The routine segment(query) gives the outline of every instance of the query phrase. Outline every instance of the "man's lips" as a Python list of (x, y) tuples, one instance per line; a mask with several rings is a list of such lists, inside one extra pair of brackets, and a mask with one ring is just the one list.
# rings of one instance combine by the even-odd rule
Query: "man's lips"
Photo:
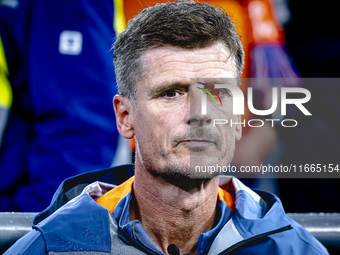
[(190, 148), (197, 146), (202, 147), (206, 147), (214, 145), (214, 146), (218, 146), (220, 142), (221, 138), (219, 134), (214, 130), (198, 129), (199, 130), (194, 129), (190, 129), (186, 134), (173, 136), (174, 137), (172, 141), (172, 147), (181, 146), (192, 147)]
[(179, 142), (178, 144), (181, 144), (192, 147), (205, 147), (210, 146), (216, 143), (210, 140), (204, 139), (190, 139), (188, 140), (184, 140)]

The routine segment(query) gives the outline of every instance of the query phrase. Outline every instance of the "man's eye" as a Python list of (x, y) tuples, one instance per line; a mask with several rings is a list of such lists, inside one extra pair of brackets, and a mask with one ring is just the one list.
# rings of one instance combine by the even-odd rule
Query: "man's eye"
[(229, 89), (225, 88), (223, 89), (215, 89), (221, 98), (222, 97), (227, 96), (231, 97), (232, 95), (231, 91)]
[(169, 97), (167, 98), (176, 97), (178, 95), (178, 91), (174, 90), (168, 90), (164, 92), (160, 95), (163, 97)]

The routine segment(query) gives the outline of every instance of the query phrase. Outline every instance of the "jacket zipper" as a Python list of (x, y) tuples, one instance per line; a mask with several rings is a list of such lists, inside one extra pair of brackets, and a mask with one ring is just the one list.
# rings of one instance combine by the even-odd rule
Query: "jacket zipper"
[(267, 240), (269, 235), (275, 234), (277, 233), (286, 231), (292, 229), (291, 225), (288, 225), (286, 226), (276, 230), (271, 231), (255, 236), (243, 241), (239, 242), (235, 244), (218, 254), (219, 255), (223, 255), (232, 254), (233, 250), (234, 252), (238, 249), (244, 246), (246, 246), (255, 243)]

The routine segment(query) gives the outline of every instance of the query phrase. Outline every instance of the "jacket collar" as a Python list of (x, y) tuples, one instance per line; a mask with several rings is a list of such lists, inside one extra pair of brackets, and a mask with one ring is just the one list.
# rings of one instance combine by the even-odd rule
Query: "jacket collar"
[(279, 229), (283, 229), (289, 225), (290, 223), (285, 215), (285, 213), (279, 198), (270, 193), (252, 190), (246, 186), (236, 178), (224, 176), (220, 176), (220, 186), (232, 194), (236, 195), (235, 204), (235, 210), (231, 218), (223, 228), (215, 239), (209, 251), (208, 255), (212, 255), (219, 254), (231, 247), (258, 236), (264, 235)]
[[(211, 246), (209, 254), (218, 254), (218, 251), (222, 251), (235, 244), (261, 234), (285, 227), (290, 224), (285, 215), (281, 202), (276, 196), (266, 192), (254, 191), (241, 183), (238, 179), (232, 177), (220, 176), (220, 187), (235, 196), (235, 210), (230, 220), (225, 225), (216, 237)], [(84, 174), (65, 180), (60, 186), (53, 198), (50, 206), (35, 218), (34, 225), (45, 219), (63, 205), (71, 200), (76, 201), (75, 197), (79, 195), (95, 199), (105, 194), (110, 190), (130, 177), (133, 176), (133, 166), (122, 166), (124, 167), (112, 168), (99, 171), (95, 171)], [(91, 185), (87, 186), (90, 182)]]

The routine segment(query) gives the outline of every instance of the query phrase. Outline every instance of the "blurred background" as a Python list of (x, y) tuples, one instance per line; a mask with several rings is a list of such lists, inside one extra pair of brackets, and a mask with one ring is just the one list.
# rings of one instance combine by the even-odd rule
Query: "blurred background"
[[(32, 1), (2, 0), (0, 6), (0, 211), (37, 212), (46, 208), (61, 181), (71, 176), (95, 169), (130, 163), (133, 159), (134, 143), (123, 139), (118, 135), (112, 103), (113, 96), (117, 93), (111, 48), (116, 36), (124, 29), (127, 21), (136, 15), (144, 8), (163, 1), (129, 0), (78, 0), (53, 2), (41, 0)], [(336, 78), (340, 76), (340, 36), (337, 26), (337, 9), (320, 1), (256, 0), (237, 0), (209, 1), (204, 2), (223, 7), (231, 16), (242, 38), (246, 54), (245, 59), (246, 64), (243, 74), (243, 78), (291, 78), (297, 81), (301, 78)], [(340, 125), (339, 102), (340, 89), (335, 79), (332, 86), (325, 84), (308, 85), (307, 89), (311, 91), (312, 98), (307, 107), (314, 116), (302, 120), (298, 126), (289, 130), (278, 127), (244, 128), (242, 140), (238, 143), (233, 164), (237, 166), (270, 163), (274, 165), (305, 164), (339, 164)], [(249, 186), (274, 192), (280, 197), (287, 212), (340, 212), (340, 179), (287, 179), (271, 178), (261, 179), (249, 177), (243, 180)], [(268, 109), (268, 99), (271, 95), (271, 84), (248, 83), (241, 86), (245, 93), (247, 86), (252, 86), (255, 93), (255, 103), (258, 108)], [(286, 118), (300, 119), (299, 113), (291, 111)], [(284, 86), (303, 86), (298, 81)], [(243, 117), (247, 120), (253, 117), (248, 111)]]
[[(115, 1), (87, 1), (77, 0), (56, 2), (41, 0), (33, 1), (7, 0), (0, 2), (0, 78), (1, 134), (0, 163), (0, 211), (13, 211), (36, 212), (41, 211), (48, 206), (54, 193), (63, 179), (88, 171), (131, 162), (129, 143), (118, 136), (112, 102), (112, 98), (117, 92), (111, 47), (116, 35), (124, 29), (125, 23), (122, 6), (116, 5)], [(124, 151), (128, 153), (126, 158)]]

